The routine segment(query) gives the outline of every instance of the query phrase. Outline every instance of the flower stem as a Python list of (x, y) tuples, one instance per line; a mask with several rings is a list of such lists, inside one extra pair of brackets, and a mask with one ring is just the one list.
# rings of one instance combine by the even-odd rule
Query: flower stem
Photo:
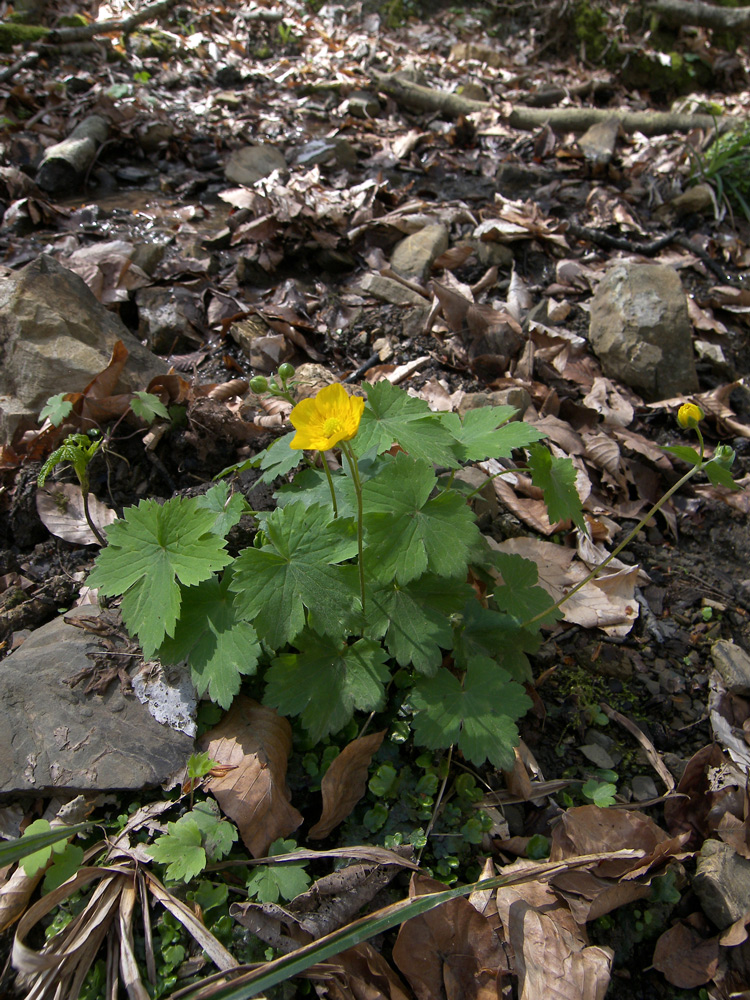
[(334, 519), (338, 518), (338, 513), (337, 502), (331, 473), (325, 456), (325, 452), (320, 452), (322, 464), (327, 478), (332, 500)]
[(343, 441), (341, 445), (342, 452), (346, 455), (350, 468), (354, 487), (357, 498), (358, 515), (357, 520), (358, 562), (362, 608), (363, 614), (365, 610), (365, 588), (363, 554), (363, 509), (362, 486), (356, 459), (349, 443)]
[(525, 628), (544, 618), (551, 612), (559, 607), (599, 574), (632, 540), (638, 533), (661, 509), (670, 497), (688, 482), (690, 478), (702, 469), (703, 442), (701, 437), (701, 463), (693, 467), (660, 498), (621, 543), (579, 583), (548, 608), (523, 623), (520, 627)]
[(90, 513), (88, 501), (88, 490), (82, 491), (82, 499), (85, 518), (90, 529), (102, 547), (106, 547), (106, 540), (92, 520)]

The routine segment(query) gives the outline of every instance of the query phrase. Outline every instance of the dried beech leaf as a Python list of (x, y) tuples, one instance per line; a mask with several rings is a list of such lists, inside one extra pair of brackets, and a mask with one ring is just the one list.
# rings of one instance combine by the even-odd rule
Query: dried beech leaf
[(321, 783), (323, 803), (321, 818), (310, 830), (308, 835), (310, 839), (323, 839), (348, 816), (365, 793), (370, 761), (381, 745), (387, 731), (383, 731), (351, 741), (334, 760), (326, 772)]
[(220, 764), (235, 766), (222, 777), (211, 778), (205, 786), (217, 800), (223, 812), (236, 823), (243, 841), (254, 858), (263, 857), (274, 840), (287, 836), (301, 824), (303, 817), (290, 803), (286, 782), (287, 759), (292, 745), (290, 723), (275, 712), (244, 696), (239, 696), (220, 724), (200, 738), (200, 747)]
[[(499, 993), (498, 978), (507, 968), (504, 949), (489, 923), (467, 899), (457, 898), (429, 912), (406, 921), (401, 927), (393, 952), (393, 960), (412, 988), (418, 1000), (435, 1000), (438, 996), (450, 1000), (497, 1000)], [(442, 884), (415, 874), (410, 885), (410, 898), (443, 889)]]
[[(40, 518), (51, 534), (70, 542), (82, 544), (99, 544), (85, 518), (81, 488), (75, 483), (50, 483), (45, 487), (36, 491), (36, 505)], [(89, 493), (88, 502), (90, 517), (100, 531), (106, 526), (113, 523), (117, 518), (116, 512), (101, 502), (93, 495)]]
[(705, 939), (693, 928), (681, 921), (663, 933), (657, 941), (653, 958), (653, 966), (664, 975), (669, 983), (681, 989), (694, 989), (711, 981), (718, 968), (719, 960), (719, 946), (717, 937)]

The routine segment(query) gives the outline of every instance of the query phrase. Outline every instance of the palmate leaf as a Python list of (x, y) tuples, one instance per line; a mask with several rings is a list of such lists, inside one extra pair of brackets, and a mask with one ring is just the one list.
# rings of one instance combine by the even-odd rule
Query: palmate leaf
[(259, 463), (259, 468), (263, 471), (258, 480), (259, 483), (271, 484), (278, 477), (285, 475), (300, 464), (304, 457), (304, 451), (291, 449), (289, 445), (296, 432), (292, 431), (273, 442), (264, 453)]
[(133, 398), (130, 402), (130, 407), (134, 414), (141, 419), (147, 424), (151, 424), (156, 417), (167, 420), (170, 420), (170, 414), (163, 402), (155, 395), (144, 391), (140, 391), (135, 393)]
[(429, 499), (437, 481), (431, 463), (414, 459), (403, 453), (398, 453), (379, 474), (364, 485), (364, 522), (367, 546), (365, 562), (368, 571), (382, 581), (395, 580), (402, 585), (423, 575), (427, 570), (444, 577), (459, 577), (465, 574), (471, 551), (479, 542), (480, 536), (472, 512), (460, 494), (449, 489)]
[(301, 721), (313, 741), (317, 742), (330, 733), (336, 733), (349, 722), (355, 710), (374, 711), (382, 707), (384, 700), (384, 687), (390, 676), (386, 663), (387, 655), (378, 642), (370, 639), (360, 639), (350, 646), (344, 641), (336, 643), (307, 629), (296, 642), (299, 652), (284, 654), (274, 659), (265, 676), (267, 685), (263, 701), (283, 715), (301, 715)]
[(546, 436), (543, 432), (521, 421), (508, 422), (517, 411), (514, 406), (487, 406), (468, 410), (461, 420), (456, 413), (443, 414), (442, 419), (451, 432), (455, 440), (454, 451), (457, 457), (462, 463), (468, 461), (483, 461), (490, 458), (508, 457), (514, 449), (522, 448), (540, 440)]
[(180, 611), (181, 595), (177, 580), (189, 587), (206, 580), (231, 561), (222, 539), (213, 532), (215, 517), (214, 512), (199, 509), (194, 499), (175, 498), (160, 506), (155, 500), (145, 500), (125, 511), (125, 516), (105, 529), (108, 543), (100, 553), (87, 583), (109, 596), (123, 594), (122, 617), (130, 632), (138, 635), (146, 658), (152, 657), (166, 637), (173, 635)]
[(216, 534), (225, 538), (233, 526), (237, 524), (247, 509), (247, 505), (241, 493), (234, 493), (230, 495), (230, 486), (225, 480), (210, 489), (203, 495), (196, 498), (196, 504), (199, 508), (213, 511), (216, 518), (213, 529)]
[(255, 673), (261, 647), (253, 626), (241, 617), (234, 603), (234, 596), (229, 590), (231, 573), (228, 569), (221, 580), (215, 577), (192, 587), (182, 589), (180, 616), (174, 636), (165, 640), (157, 654), (163, 663), (177, 663), (187, 658), (190, 667), (191, 677), (199, 698), (207, 691), (211, 700), (227, 710), (240, 687), (241, 676)]
[(71, 400), (64, 398), (69, 394), (61, 393), (48, 398), (40, 413), (39, 422), (41, 423), (48, 418), (55, 428), (60, 425), (71, 412), (73, 408), (73, 404)]
[(384, 636), (388, 650), (401, 666), (413, 666), (418, 672), (431, 675), (441, 666), (443, 651), (451, 648), (453, 638), (452, 615), (461, 611), (473, 592), (470, 586), (458, 580), (445, 579), (428, 574), (402, 587), (395, 582), (374, 592), (368, 599), (367, 622), (372, 635)]
[(236, 608), (243, 619), (252, 620), (259, 636), (274, 650), (295, 638), (305, 625), (305, 608), (314, 609), (317, 629), (332, 635), (341, 634), (343, 622), (350, 613), (358, 594), (352, 575), (338, 565), (357, 553), (356, 530), (351, 519), (339, 518), (333, 522), (330, 506), (316, 505), (308, 508), (299, 502), (277, 509), (264, 520), (263, 529), (269, 543), (260, 549), (248, 548), (235, 560), (231, 589), (236, 593)]
[(460, 620), (454, 627), (453, 652), (457, 665), (464, 670), (474, 657), (491, 657), (496, 659), (511, 676), (520, 681), (530, 681), (533, 677), (527, 653), (534, 653), (542, 642), (539, 634), (520, 627), (515, 618), (483, 607), (476, 599), (467, 602)]
[(523, 716), (532, 704), (521, 685), (512, 680), (509, 674), (488, 657), (473, 657), (468, 664), (463, 683), (447, 670), (441, 670), (433, 678), (419, 678), (412, 694), (412, 703), (417, 711), (413, 723), (415, 742), (431, 749), (445, 748), (455, 743), (469, 761), (478, 766), (489, 760), (496, 768), (511, 769), (514, 759), (513, 747), (518, 743), (518, 731), (513, 721)]
[(532, 484), (542, 489), (550, 522), (554, 525), (557, 521), (571, 519), (581, 530), (586, 531), (586, 524), (582, 514), (581, 502), (575, 486), (576, 478), (575, 469), (570, 459), (564, 459), (553, 456), (547, 448), (538, 444), (534, 444), (529, 447), (529, 464), (531, 471)]
[(202, 845), (202, 834), (197, 822), (188, 814), (177, 822), (168, 822), (168, 833), (157, 838), (153, 845), (145, 849), (157, 862), (168, 865), (165, 878), (172, 881), (182, 880), (187, 883), (205, 868), (207, 862), (206, 853)]
[(414, 458), (454, 468), (459, 465), (453, 452), (453, 436), (438, 414), (433, 413), (425, 401), (411, 397), (385, 380), (367, 387), (368, 398), (361, 420), (358, 432), (352, 443), (355, 452), (359, 457), (375, 446), (378, 453), (386, 451), (396, 442)]
[[(262, 903), (277, 903), (279, 899), (291, 900), (308, 889), (312, 878), (305, 871), (303, 864), (285, 863), (255, 867), (246, 883), (249, 897), (255, 897)], [(294, 840), (278, 839), (271, 844), (268, 850), (268, 857), (280, 857), (293, 851), (297, 846)]]
[[(548, 592), (538, 585), (538, 566), (532, 561), (514, 553), (492, 552), (492, 560), (503, 579), (503, 585), (495, 586), (493, 598), (498, 609), (511, 615), (520, 623), (526, 621), (547, 610), (554, 603)], [(544, 618), (539, 620), (539, 624), (549, 624), (563, 616), (559, 609), (553, 609)]]

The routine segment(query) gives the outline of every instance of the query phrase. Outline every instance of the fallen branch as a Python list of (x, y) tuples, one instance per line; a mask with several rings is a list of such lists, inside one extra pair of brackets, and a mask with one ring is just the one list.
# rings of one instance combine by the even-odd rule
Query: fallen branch
[(130, 33), (138, 26), (147, 21), (157, 19), (175, 4), (178, 0), (157, 0), (157, 2), (148, 5), (138, 12), (125, 19), (119, 20), (115, 19), (93, 23), (87, 26), (63, 28), (51, 31), (45, 40), (49, 43), (56, 44), (61, 44), (86, 40), (101, 35), (114, 33), (126, 35)]
[(738, 30), (750, 28), (750, 7), (724, 7), (716, 6), (696, 0), (652, 0), (647, 5), (648, 9), (659, 15), (668, 24), (674, 26), (688, 25), (720, 30)]
[(45, 152), (37, 173), (37, 183), (46, 192), (54, 194), (74, 190), (85, 176), (95, 159), (98, 149), (107, 139), (109, 123), (104, 117), (97, 115), (89, 115), (75, 128), (66, 139), (48, 148)]
[[(548, 124), (557, 132), (584, 132), (593, 125), (615, 118), (626, 133), (639, 132), (649, 136), (688, 131), (697, 128), (722, 132), (742, 124), (741, 120), (725, 116), (721, 117), (698, 113), (692, 114), (665, 112), (633, 112), (592, 108), (566, 108), (548, 109), (516, 106), (506, 118), (508, 125), (519, 130), (533, 130)], [(436, 90), (414, 83), (398, 74), (374, 74), (374, 82), (381, 91), (403, 105), (423, 112), (439, 112), (453, 119), (489, 109), (493, 106), (487, 102), (467, 99), (459, 95)]]

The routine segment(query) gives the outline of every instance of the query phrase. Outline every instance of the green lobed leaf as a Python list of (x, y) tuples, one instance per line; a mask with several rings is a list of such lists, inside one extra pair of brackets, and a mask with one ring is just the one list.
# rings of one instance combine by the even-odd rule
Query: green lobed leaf
[[(538, 568), (534, 562), (515, 553), (493, 552), (493, 563), (502, 576), (504, 584), (494, 587), (493, 600), (499, 610), (511, 615), (519, 622), (524, 622), (549, 609), (554, 602), (547, 591), (537, 584), (538, 578)], [(561, 611), (553, 608), (545, 618), (539, 620), (539, 624), (549, 624), (563, 616)]]
[(216, 519), (213, 529), (214, 533), (225, 538), (233, 526), (238, 523), (246, 510), (247, 505), (241, 493), (230, 493), (230, 486), (225, 480), (210, 489), (202, 496), (196, 498), (196, 507), (214, 512)]
[(468, 461), (483, 461), (490, 458), (508, 457), (514, 449), (523, 448), (546, 437), (544, 432), (522, 421), (508, 422), (518, 410), (512, 406), (486, 406), (467, 410), (462, 419), (456, 414), (442, 414), (442, 420), (451, 432), (455, 440), (454, 451), (457, 457), (462, 463)]
[(273, 660), (265, 675), (266, 687), (263, 702), (285, 715), (301, 715), (301, 721), (313, 741), (318, 741), (330, 733), (336, 733), (349, 722), (355, 710), (372, 711), (380, 709), (384, 702), (384, 687), (390, 676), (386, 663), (387, 655), (378, 642), (370, 639), (361, 639), (350, 645), (345, 642), (336, 643), (307, 630), (295, 642), (300, 652), (283, 654)]
[(386, 452), (396, 442), (414, 458), (453, 468), (459, 466), (453, 451), (453, 435), (441, 419), (440, 415), (432, 412), (425, 401), (410, 396), (384, 379), (375, 384), (366, 386), (367, 403), (363, 412), (358, 432), (351, 444), (356, 454), (360, 456), (375, 446), (378, 453)]
[(723, 486), (735, 490), (740, 488), (733, 478), (729, 469), (712, 459), (704, 465), (703, 469), (713, 486)]
[(701, 461), (699, 453), (694, 448), (687, 446), (662, 446), (662, 450), (672, 454), (693, 466), (699, 465)]
[(259, 463), (259, 467), (263, 474), (259, 477), (258, 482), (269, 484), (279, 477), (287, 474), (301, 463), (304, 457), (303, 451), (290, 448), (290, 443), (296, 432), (292, 431), (273, 442), (265, 451)]
[(238, 612), (233, 595), (229, 589), (233, 574), (229, 568), (220, 579), (214, 577), (195, 586), (181, 589), (180, 617), (173, 636), (165, 639), (157, 653), (163, 663), (173, 664), (188, 659), (192, 679), (199, 697), (207, 692), (211, 700), (227, 710), (241, 685), (241, 675), (251, 675), (255, 673), (261, 650), (254, 627)]
[(412, 693), (412, 703), (417, 711), (413, 723), (414, 741), (431, 749), (445, 748), (455, 743), (469, 761), (478, 766), (489, 760), (496, 768), (511, 769), (514, 758), (513, 749), (519, 739), (514, 720), (523, 716), (532, 704), (521, 685), (511, 679), (510, 674), (488, 657), (474, 657), (469, 662), (462, 682), (447, 670), (441, 670), (434, 677), (418, 679)]
[(295, 638), (305, 625), (305, 607), (315, 612), (316, 626), (329, 635), (340, 635), (343, 622), (351, 612), (359, 593), (350, 574), (339, 564), (357, 553), (356, 530), (352, 520), (340, 518), (334, 521), (329, 507), (318, 505), (307, 508), (302, 504), (294, 503), (275, 510), (264, 520), (263, 528), (269, 542), (260, 549), (248, 548), (235, 560), (231, 590), (237, 594), (236, 607), (241, 618), (252, 619), (258, 635), (274, 650)]
[(474, 657), (493, 657), (516, 679), (523, 682), (532, 680), (532, 671), (526, 654), (537, 650), (541, 642), (539, 634), (520, 627), (514, 618), (483, 607), (476, 599), (467, 602), (460, 621), (455, 624), (453, 645), (454, 657), (458, 666), (464, 669)]
[(459, 493), (448, 489), (429, 499), (437, 481), (431, 464), (400, 452), (372, 479), (363, 486), (366, 541), (365, 566), (377, 579), (405, 584), (430, 570), (441, 577), (464, 576), (472, 549), (478, 545), (480, 537), (473, 513)]
[(528, 449), (532, 483), (542, 490), (550, 522), (554, 525), (557, 521), (570, 519), (582, 530), (586, 531), (586, 525), (582, 514), (581, 501), (575, 486), (576, 472), (571, 460), (556, 457), (544, 446), (537, 444), (531, 444)]
[(84, 850), (80, 846), (69, 843), (65, 845), (64, 850), (54, 856), (53, 862), (46, 871), (43, 883), (43, 892), (47, 893), (61, 885), (74, 875), (75, 875), (84, 862)]
[(159, 863), (168, 865), (166, 872), (166, 880), (188, 882), (203, 871), (207, 862), (206, 853), (202, 845), (202, 836), (201, 831), (195, 819), (187, 815), (178, 821), (168, 823), (168, 833), (157, 838), (153, 844), (146, 848), (146, 852)]
[(212, 798), (196, 804), (178, 823), (188, 820), (195, 822), (201, 833), (203, 846), (209, 861), (213, 863), (222, 859), (231, 849), (238, 837), (238, 831), (233, 824), (223, 819), (217, 804)]
[[(247, 882), (248, 896), (256, 898), (261, 902), (275, 903), (282, 899), (288, 901), (307, 891), (312, 878), (306, 873), (303, 865), (290, 863), (279, 864), (255, 867)], [(279, 839), (272, 843), (268, 852), (269, 856), (282, 858), (284, 854), (289, 853), (297, 847), (296, 841)]]
[(461, 611), (472, 594), (472, 587), (457, 580), (446, 579), (427, 574), (402, 587), (394, 582), (374, 592), (368, 597), (367, 620), (373, 635), (385, 635), (388, 650), (401, 666), (413, 666), (418, 672), (431, 675), (437, 671), (443, 661), (443, 650), (451, 649), (453, 636), (451, 616)]
[(133, 413), (147, 424), (151, 424), (157, 417), (162, 419), (169, 420), (170, 416), (168, 409), (160, 399), (156, 395), (143, 391), (137, 391), (130, 403), (130, 407)]
[(66, 393), (60, 393), (48, 398), (40, 413), (39, 422), (42, 423), (48, 418), (55, 428), (60, 425), (69, 416), (73, 409), (73, 403), (69, 400), (65, 398)]
[(125, 515), (106, 529), (108, 545), (100, 553), (87, 582), (109, 596), (124, 594), (122, 605), (123, 620), (131, 633), (137, 634), (147, 658), (152, 657), (167, 636), (173, 636), (180, 611), (181, 595), (177, 580), (187, 586), (198, 584), (231, 561), (222, 539), (213, 532), (215, 517), (213, 512), (199, 509), (195, 501), (175, 498), (160, 506), (155, 500), (145, 500), (125, 511)]

